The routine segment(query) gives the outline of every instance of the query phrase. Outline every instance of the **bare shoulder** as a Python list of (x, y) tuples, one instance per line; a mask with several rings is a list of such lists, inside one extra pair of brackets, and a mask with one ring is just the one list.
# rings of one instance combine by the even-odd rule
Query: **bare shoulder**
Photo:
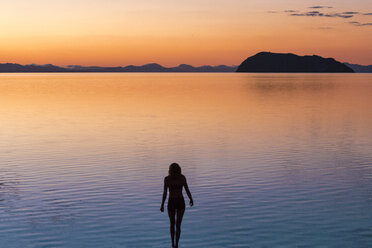
[(186, 178), (182, 173), (181, 178), (184, 183), (186, 183)]
[(169, 176), (166, 176), (164, 179), (164, 181), (165, 183), (169, 181)]

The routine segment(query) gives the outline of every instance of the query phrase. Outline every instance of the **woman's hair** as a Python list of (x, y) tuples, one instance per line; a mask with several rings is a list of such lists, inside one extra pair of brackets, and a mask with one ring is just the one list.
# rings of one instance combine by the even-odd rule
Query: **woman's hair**
[(180, 168), (179, 164), (175, 163), (172, 163), (169, 167), (169, 172), (168, 170), (169, 176), (174, 177), (180, 176), (181, 174), (181, 166)]

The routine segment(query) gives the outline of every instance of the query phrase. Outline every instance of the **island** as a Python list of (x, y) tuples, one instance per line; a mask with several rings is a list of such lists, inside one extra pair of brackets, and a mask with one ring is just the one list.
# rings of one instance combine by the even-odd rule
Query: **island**
[(287, 73), (352, 73), (355, 71), (343, 63), (339, 62), (332, 58), (324, 58), (316, 55), (308, 56), (300, 56), (295, 54), (289, 53), (282, 53), (260, 52), (248, 58), (239, 65), (236, 72), (259, 72), (276, 73), (280, 72)]

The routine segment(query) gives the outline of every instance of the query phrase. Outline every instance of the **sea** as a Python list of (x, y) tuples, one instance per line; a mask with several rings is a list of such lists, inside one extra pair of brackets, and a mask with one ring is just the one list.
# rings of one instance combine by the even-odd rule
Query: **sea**
[(183, 219), (179, 248), (320, 247), (372, 247), (372, 74), (294, 74), (216, 73), (1, 73), (0, 78), (0, 248), (124, 248), (171, 247), (168, 214), (160, 211), (164, 179), (171, 163), (178, 162), (186, 179), (195, 202), (192, 208), (185, 193), (186, 209)]

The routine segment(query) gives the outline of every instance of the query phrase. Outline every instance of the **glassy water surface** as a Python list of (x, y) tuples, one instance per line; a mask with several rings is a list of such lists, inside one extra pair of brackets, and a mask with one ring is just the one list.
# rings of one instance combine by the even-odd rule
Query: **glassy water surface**
[(170, 247), (168, 214), (159, 212), (164, 177), (170, 163), (177, 162), (181, 165), (194, 198), (195, 207), (187, 207), (183, 222), (180, 247), (371, 247), (372, 237), (372, 74), (139, 74), (0, 74), (0, 247)]

